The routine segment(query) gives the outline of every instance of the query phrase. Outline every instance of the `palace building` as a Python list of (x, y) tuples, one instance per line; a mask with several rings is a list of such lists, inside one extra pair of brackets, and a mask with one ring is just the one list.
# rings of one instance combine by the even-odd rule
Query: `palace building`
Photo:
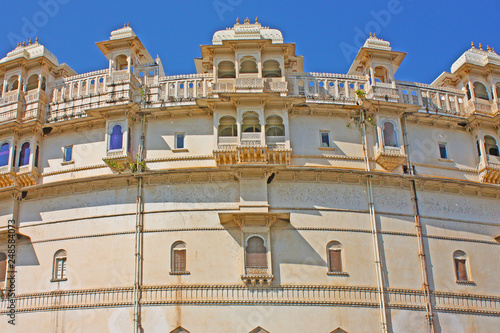
[(406, 55), (375, 35), (369, 36), (346, 74), (304, 72), (304, 57), (295, 54), (295, 44), (285, 42), (282, 33), (247, 19), (213, 35), (212, 44), (201, 46), (201, 57), (195, 59), (196, 74), (166, 76), (159, 56), (155, 60), (128, 24), (97, 45), (109, 62), (109, 68), (79, 75), (38, 41), (20, 44), (0, 61), (0, 332), (108, 332), (227, 333), (497, 332), (500, 325), (500, 98), (500, 57), (493, 48), (473, 45), (431, 84), (395, 80)]

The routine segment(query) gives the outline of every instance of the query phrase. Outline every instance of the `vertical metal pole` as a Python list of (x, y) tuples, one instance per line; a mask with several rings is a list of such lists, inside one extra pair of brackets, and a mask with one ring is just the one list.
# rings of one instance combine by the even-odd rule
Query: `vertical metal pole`
[[(421, 272), (423, 284), (423, 289), (426, 300), (426, 316), (429, 327), (429, 332), (434, 333), (435, 331), (434, 319), (432, 303), (426, 260), (425, 249), (423, 243), (423, 237), (416, 189), (415, 180), (411, 178), (410, 182), (411, 190), (411, 199), (413, 204), (415, 224), (417, 234), (419, 254), (419, 259), (421, 268)], [(409, 140), (408, 142), (407, 136), (406, 115), (403, 115), (402, 122), (403, 120), (403, 139), (407, 156), (407, 169), (411, 176), (414, 176), (414, 172), (411, 160)]]
[[(381, 330), (383, 333), (387, 333), (388, 329), (386, 307), (386, 297), (384, 285), (379, 239), (378, 235), (379, 233), (376, 221), (376, 215), (374, 207), (374, 201), (373, 199), (371, 175), (367, 175), (367, 193), (369, 210), (372, 236), (376, 271), (378, 292), (379, 294), (379, 305), (381, 321)], [(364, 110), (360, 108), (360, 121), (362, 132), (363, 148), (365, 163), (365, 170), (369, 172), (370, 170), (368, 151)]]
[(143, 200), (143, 178), (142, 176), (143, 168), (138, 164), (143, 161), (144, 155), (143, 151), (145, 138), (145, 114), (141, 114), (141, 136), (138, 149), (137, 158), (137, 185), (136, 216), (135, 239), (135, 256), (134, 301), (134, 333), (139, 333), (142, 331), (141, 316), (141, 308), (140, 304), (141, 298), (141, 290), (143, 279), (143, 207), (144, 209)]

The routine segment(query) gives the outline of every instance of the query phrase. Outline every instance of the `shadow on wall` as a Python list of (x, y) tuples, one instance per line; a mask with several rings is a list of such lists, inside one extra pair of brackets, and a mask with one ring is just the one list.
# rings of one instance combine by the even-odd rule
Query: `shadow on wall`
[[(283, 223), (277, 224), (271, 229), (273, 257), (273, 265), (274, 283), (281, 284), (281, 269), (283, 265), (288, 265), (295, 266), (294, 270), (287, 273), (287, 280), (294, 280), (307, 281), (308, 274), (316, 274), (317, 270), (310, 270), (314, 266), (324, 268), (326, 273), (327, 267), (327, 263), (323, 258), (309, 243), (293, 225)], [(281, 233), (280, 237), (282, 241), (278, 241), (277, 233)], [(291, 274), (299, 276), (295, 280)], [(320, 212), (313, 212), (314, 216)]]
[(40, 265), (39, 261), (32, 243), (30, 237), (26, 236), (27, 235), (22, 235), (16, 242), (16, 252), (17, 250), (15, 261), (15, 266), (36, 266)]
[[(287, 221), (278, 219), (275, 224), (271, 227), (271, 243), (273, 275), (273, 285), (281, 285), (281, 265), (285, 264), (297, 266), (296, 274), (302, 277), (311, 273), (309, 268), (312, 266), (324, 267), (326, 271), (327, 264), (325, 261), (299, 232)], [(235, 230), (236, 226), (232, 223), (228, 223), (223, 225), (229, 234), (237, 244), (241, 244), (241, 234), (240, 230)], [(251, 227), (245, 233), (246, 236), (251, 233)], [(281, 234), (280, 237), (276, 237), (277, 232)], [(285, 239), (283, 242), (279, 239)], [(239, 260), (244, 260), (244, 257)]]

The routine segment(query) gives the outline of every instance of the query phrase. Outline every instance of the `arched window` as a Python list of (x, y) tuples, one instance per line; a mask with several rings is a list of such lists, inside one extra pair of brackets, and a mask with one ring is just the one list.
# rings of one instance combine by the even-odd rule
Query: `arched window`
[(331, 241), (327, 246), (328, 271), (331, 273), (336, 273), (343, 272), (342, 257), (342, 244), (337, 241)]
[(30, 155), (30, 144), (27, 142), (25, 142), (21, 147), (20, 155), (19, 160), (19, 166), (29, 165)]
[(267, 268), (267, 250), (263, 238), (256, 236), (252, 236), (247, 240), (246, 253), (246, 268)]
[(127, 69), (128, 67), (128, 65), (127, 56), (123, 55), (120, 55), (116, 57), (114, 61), (115, 65), (115, 69), (118, 71)]
[(38, 86), (39, 76), (36, 74), (30, 76), (27, 82), (27, 88), (26, 86), (27, 91), (33, 90), (38, 88)]
[(457, 281), (469, 281), (468, 274), (468, 269), (467, 256), (465, 252), (458, 250), (453, 253), (454, 264), (456, 277)]
[(175, 273), (184, 272), (186, 272), (186, 245), (183, 241), (178, 241), (172, 245), (171, 256), (171, 271)]
[(123, 136), (122, 127), (119, 125), (115, 125), (112, 129), (110, 136), (110, 145), (109, 149), (112, 150), (122, 149), (123, 147)]
[(474, 93), (476, 98), (485, 99), (485, 100), (489, 100), (489, 98), (487, 90), (485, 86), (485, 85), (480, 82), (474, 82)]
[(52, 280), (55, 281), (63, 281), (67, 279), (66, 276), (66, 270), (67, 254), (65, 250), (59, 250), (54, 254), (53, 269), (53, 273)]
[(261, 128), (258, 115), (257, 113), (251, 111), (246, 113), (243, 116), (242, 129), (241, 127), (242, 132), (261, 132)]
[(255, 58), (251, 56), (245, 56), (241, 58), (240, 63), (240, 73), (258, 73), (257, 63)]
[(229, 61), (223, 61), (218, 64), (218, 78), (235, 78), (235, 66), (233, 62)]
[(500, 83), (497, 83), (495, 87), (493, 88), (496, 89), (496, 94), (499, 99), (500, 97)]
[(263, 63), (263, 77), (280, 77), (283, 75), (282, 74), (279, 62), (275, 60), (268, 60)]
[(378, 66), (374, 68), (374, 77), (377, 82), (377, 78), (380, 82), (385, 83), (390, 83), (390, 81), (387, 68), (386, 68), (383, 66)]
[(8, 84), (7, 91), (13, 91), (18, 89), (19, 87), (19, 78), (17, 75), (13, 75), (15, 76), (10, 77), (8, 81)]
[(283, 136), (285, 135), (283, 121), (281, 117), (274, 115), (273, 116), (269, 116), (266, 120), (266, 136)]
[(6, 288), (6, 283), (7, 265), (7, 257), (6, 253), (2, 252), (0, 252), (0, 290)]
[(0, 150), (0, 167), (8, 165), (9, 159), (9, 155), (10, 147), (9, 143), (5, 143), (1, 145)]
[(219, 121), (219, 127), (218, 129), (219, 137), (232, 137), (237, 136), (237, 127), (235, 118), (234, 118), (230, 116), (223, 116)]
[(485, 149), (488, 155), (500, 156), (499, 155), (499, 151), (495, 138), (489, 135), (487, 135), (484, 137)]
[(394, 124), (391, 122), (387, 121), (384, 123), (383, 132), (384, 142), (384, 146), (393, 147), (399, 147), (397, 135)]

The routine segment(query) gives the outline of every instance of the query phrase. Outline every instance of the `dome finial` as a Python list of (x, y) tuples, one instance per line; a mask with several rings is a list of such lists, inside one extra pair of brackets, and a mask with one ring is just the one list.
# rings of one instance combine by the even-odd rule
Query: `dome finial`
[(258, 18), (259, 17), (256, 17), (255, 22), (255, 23), (259, 23)]
[(372, 32), (370, 32), (370, 38), (374, 37), (373, 36)]
[(250, 24), (250, 21), (248, 17), (247, 16), (244, 22), (246, 24)]
[(483, 44), (479, 43), (479, 49), (482, 50), (483, 50), (482, 45)]
[(240, 24), (239, 17), (237, 17), (236, 22), (236, 24)]
[(475, 48), (475, 46), (473, 41), (471, 41), (471, 48)]

